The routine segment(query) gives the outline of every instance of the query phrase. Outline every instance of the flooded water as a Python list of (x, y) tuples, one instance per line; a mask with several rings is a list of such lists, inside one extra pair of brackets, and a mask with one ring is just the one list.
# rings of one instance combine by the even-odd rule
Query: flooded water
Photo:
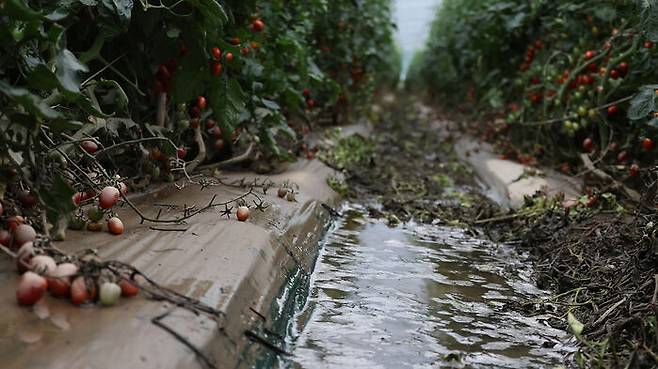
[(560, 343), (567, 338), (564, 332), (551, 328), (538, 317), (529, 318), (515, 312), (507, 306), (528, 297), (537, 298), (546, 297), (545, 293), (535, 288), (529, 276), (528, 267), (508, 248), (494, 245), (468, 235), (462, 229), (427, 225), (410, 225), (395, 227), (367, 218), (358, 206), (350, 206), (329, 236), (318, 259), (305, 302), (299, 305), (288, 325), (287, 345), (293, 356), (279, 359), (276, 368), (432, 368), (455, 367), (478, 368), (551, 368), (561, 363), (567, 348)]

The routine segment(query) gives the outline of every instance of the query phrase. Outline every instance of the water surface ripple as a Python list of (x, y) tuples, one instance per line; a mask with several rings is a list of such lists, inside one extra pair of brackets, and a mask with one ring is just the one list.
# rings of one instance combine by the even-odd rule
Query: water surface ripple
[(509, 308), (509, 304), (519, 303), (524, 299), (545, 297), (546, 293), (536, 288), (529, 276), (529, 269), (509, 247), (495, 245), (469, 235), (462, 229), (449, 227), (411, 224), (394, 227), (366, 218), (357, 205), (346, 210), (346, 216), (329, 235), (317, 262), (306, 304), (295, 316), (291, 324), (288, 341), (293, 352), (293, 359), (280, 359), (278, 367), (315, 369), (322, 368), (429, 368), (452, 367), (483, 368), (551, 368), (560, 363), (568, 348), (559, 343), (565, 338), (565, 333), (547, 326), (542, 316), (526, 317)]

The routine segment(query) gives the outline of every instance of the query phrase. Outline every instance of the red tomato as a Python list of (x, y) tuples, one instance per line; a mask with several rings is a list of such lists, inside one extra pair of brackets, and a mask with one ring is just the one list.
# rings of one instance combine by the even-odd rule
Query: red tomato
[(158, 70), (157, 74), (161, 81), (167, 81), (171, 78), (171, 74), (166, 65), (162, 64), (161, 64), (158, 69)]
[(654, 143), (651, 138), (645, 138), (642, 142), (642, 146), (644, 150), (644, 151), (648, 152), (652, 151), (654, 147)]
[(214, 148), (219, 151), (220, 149), (221, 151), (224, 147), (224, 141), (221, 139), (217, 139), (214, 143)]
[(30, 264), (31, 260), (34, 256), (34, 248), (32, 242), (29, 242), (22, 245), (18, 250), (16, 258), (16, 265), (19, 272), (22, 273), (30, 269)]
[(618, 107), (616, 105), (612, 105), (607, 108), (607, 113), (609, 117), (611, 117), (617, 115), (618, 111)]
[(187, 151), (185, 147), (182, 146), (178, 148), (177, 153), (177, 157), (180, 159), (184, 159), (186, 156), (187, 155)]
[(304, 88), (302, 94), (307, 97), (310, 96), (311, 90), (308, 88)]
[(616, 69), (612, 69), (610, 72), (610, 78), (614, 79), (618, 79), (620, 76), (620, 74), (618, 70)]
[(88, 280), (90, 285), (87, 284), (87, 279), (83, 276), (78, 276), (72, 282), (70, 291), (71, 295), (71, 301), (74, 305), (78, 306), (86, 302), (91, 302), (95, 299), (96, 295), (96, 288), (95, 284), (92, 280)]
[(116, 187), (108, 186), (101, 191), (99, 199), (99, 204), (102, 209), (109, 209), (115, 206), (118, 202), (121, 196), (120, 191)]
[(47, 288), (47, 282), (45, 278), (35, 273), (27, 271), (21, 276), (18, 282), (16, 293), (17, 300), (20, 305), (27, 306), (33, 305), (42, 298)]
[(629, 176), (631, 177), (635, 177), (638, 175), (639, 169), (639, 165), (635, 164), (632, 164), (629, 170)]
[(87, 153), (92, 154), (93, 154), (98, 150), (98, 146), (94, 141), (88, 140), (81, 142), (81, 146)]
[(617, 156), (617, 161), (620, 163), (624, 163), (628, 160), (628, 156), (626, 151), (621, 151)]
[(108, 225), (108, 229), (111, 234), (118, 235), (122, 234), (124, 231), (124, 226), (122, 222), (119, 218), (115, 217), (113, 217), (108, 220), (107, 225)]
[(653, 47), (653, 42), (650, 40), (646, 40), (644, 43), (644, 48), (648, 49), (652, 49)]
[(252, 22), (252, 30), (256, 32), (260, 32), (264, 30), (265, 26), (264, 22), (262, 20), (258, 19)]
[(592, 151), (594, 147), (594, 143), (592, 139), (588, 137), (583, 140), (582, 146), (585, 152), (590, 152)]
[(219, 76), (221, 73), (223, 68), (221, 63), (217, 62), (215, 62), (212, 67), (212, 68), (211, 72), (213, 76)]
[(22, 216), (18, 215), (17, 216), (11, 217), (7, 220), (7, 223), (9, 230), (13, 232), (19, 225), (24, 223), (26, 221), (25, 220)]
[(225, 59), (227, 62), (231, 62), (233, 59), (233, 54), (230, 52), (228, 52), (227, 54), (226, 52)]
[(196, 106), (201, 110), (202, 110), (206, 109), (207, 105), (207, 102), (205, 97), (203, 96), (199, 96), (197, 99), (197, 104)]
[(216, 139), (222, 138), (222, 133), (220, 128), (219, 127), (215, 127), (209, 131)]
[(0, 244), (4, 246), (9, 247), (11, 243), (11, 234), (9, 231), (2, 229), (4, 230), (0, 230)]
[(200, 117), (201, 111), (199, 107), (197, 106), (193, 106), (190, 110), (189, 114), (191, 118), (196, 119), (197, 119)]
[(240, 44), (240, 39), (236, 37), (233, 38), (229, 40), (231, 41), (229, 41), (232, 45), (236, 46)]
[(132, 297), (138, 294), (139, 292), (139, 288), (136, 283), (137, 282), (127, 280), (127, 278), (123, 278), (119, 283), (120, 288), (121, 286), (121, 292), (122, 296), (127, 297)]
[(76, 192), (72, 197), (72, 201), (75, 206), (79, 206), (81, 202), (84, 195), (80, 192)]
[(65, 297), (69, 295), (70, 291), (71, 283), (71, 279), (78, 271), (78, 266), (72, 263), (63, 263), (58, 265), (55, 272), (51, 278), (48, 278), (48, 289), (51, 294), (56, 297)]
[(244, 206), (239, 206), (241, 207), (238, 207), (236, 214), (238, 220), (243, 222), (247, 220), (249, 218), (250, 214), (250, 210), (248, 207)]
[(585, 59), (588, 60), (592, 59), (595, 55), (595, 51), (591, 50), (587, 50), (589, 51), (586, 51), (585, 55)]
[(629, 64), (626, 62), (621, 62), (619, 65), (619, 69), (622, 74), (622, 75), (626, 75), (628, 73), (629, 69)]
[(241, 53), (246, 56), (247, 55), (249, 54), (249, 49), (247, 47), (243, 47), (241, 50)]
[(215, 60), (219, 60), (221, 57), (221, 51), (218, 47), (214, 47), (211, 49), (211, 53), (213, 57)]
[(315, 101), (312, 99), (307, 99), (306, 103), (309, 108), (313, 108), (315, 105)]

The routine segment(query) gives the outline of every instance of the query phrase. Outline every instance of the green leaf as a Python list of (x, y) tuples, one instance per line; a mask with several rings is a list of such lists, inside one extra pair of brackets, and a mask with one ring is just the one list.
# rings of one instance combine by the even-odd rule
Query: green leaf
[(40, 196), (42, 201), (46, 207), (47, 216), (50, 222), (54, 224), (62, 217), (66, 216), (76, 208), (72, 201), (72, 197), (75, 192), (67, 182), (63, 179), (61, 175), (56, 175), (50, 187), (40, 192)]
[(53, 119), (61, 117), (61, 114), (51, 108), (39, 97), (33, 94), (26, 89), (12, 86), (5, 82), (0, 80), (0, 92), (1, 92), (14, 100), (19, 104), (27, 111), (39, 117), (47, 119)]
[(60, 83), (62, 88), (66, 91), (74, 93), (80, 93), (80, 87), (79, 72), (88, 72), (88, 68), (78, 60), (72, 52), (67, 49), (63, 49), (57, 56), (55, 60), (56, 64), (56, 75)]
[(656, 111), (656, 95), (655, 90), (658, 89), (658, 85), (647, 85), (642, 87), (639, 93), (634, 96), (630, 103), (630, 107), (627, 114), (629, 119), (634, 120), (638, 120), (646, 118), (651, 112)]
[(262, 98), (261, 101), (263, 105), (269, 109), (275, 110), (279, 110), (280, 108), (280, 106), (275, 102), (274, 101)]

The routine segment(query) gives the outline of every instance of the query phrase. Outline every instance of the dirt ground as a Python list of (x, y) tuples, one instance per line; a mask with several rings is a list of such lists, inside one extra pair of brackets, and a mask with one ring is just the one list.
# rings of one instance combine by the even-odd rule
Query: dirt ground
[[(407, 101), (397, 101), (382, 104), (374, 118), (374, 131), (370, 137), (335, 140), (330, 151), (322, 156), (327, 163), (345, 172), (345, 183), (334, 184), (349, 197), (374, 204), (370, 209), (371, 215), (388, 219), (390, 223), (404, 222), (412, 219), (420, 222), (458, 225), (486, 234), (494, 240), (516, 245), (520, 251), (528, 251), (534, 265), (539, 286), (552, 292), (554, 297), (541, 301), (529, 301), (521, 308), (529, 315), (549, 312), (555, 317), (550, 324), (567, 329), (578, 328), (578, 322), (585, 324), (579, 338), (581, 350), (565, 362), (571, 367), (622, 368), (654, 368), (658, 366), (658, 327), (657, 323), (658, 261), (655, 234), (658, 230), (658, 216), (643, 215), (632, 209), (621, 210), (602, 206), (596, 211), (589, 209), (567, 212), (561, 202), (539, 197), (529, 200), (527, 206), (514, 213), (504, 211), (482, 194), (473, 174), (457, 160), (453, 152), (453, 138), (459, 136), (459, 127), (444, 115), (420, 109)], [(570, 312), (577, 322), (566, 323)], [(348, 151), (356, 154), (344, 155)]]

